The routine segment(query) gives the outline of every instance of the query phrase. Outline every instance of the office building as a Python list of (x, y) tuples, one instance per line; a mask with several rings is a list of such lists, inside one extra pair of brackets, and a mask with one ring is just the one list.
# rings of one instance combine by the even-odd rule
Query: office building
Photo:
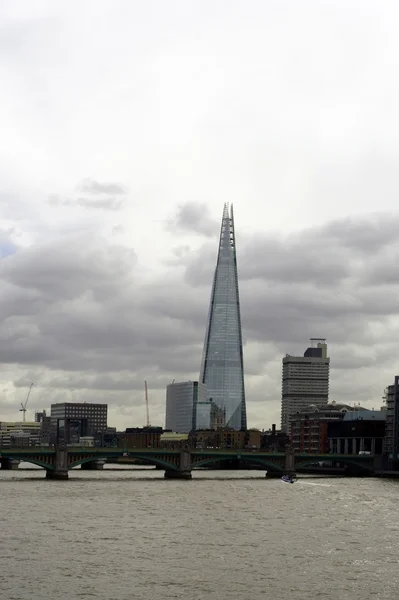
[(173, 383), (167, 386), (166, 397), (166, 406), (165, 429), (178, 433), (187, 433), (196, 428), (197, 404), (206, 402), (207, 398), (207, 391), (206, 387), (203, 383), (196, 381), (186, 381)]
[(289, 436), (285, 433), (281, 431), (276, 429), (276, 425), (272, 423), (272, 430), (262, 431), (261, 438), (261, 447), (264, 451), (271, 452), (285, 452), (287, 446), (290, 442)]
[(294, 414), (311, 405), (318, 407), (328, 404), (329, 388), (329, 376), (330, 360), (327, 356), (327, 345), (324, 338), (311, 338), (311, 345), (305, 352), (303, 356), (292, 356), (287, 354), (282, 361), (282, 397), (281, 420), (281, 428), (285, 433), (290, 434), (290, 419)]
[(211, 429), (216, 430), (225, 426), (226, 416), (225, 407), (220, 408), (210, 399), (205, 402), (198, 402), (196, 408), (196, 415), (195, 430), (206, 430)]
[(35, 422), (40, 424), (40, 441), (41, 445), (48, 445), (50, 441), (51, 421), (51, 417), (46, 415), (46, 409), (41, 411), (35, 411)]
[(328, 435), (328, 427), (330, 422), (341, 422), (344, 418), (348, 411), (355, 411), (355, 407), (345, 404), (339, 404), (334, 401), (323, 406), (310, 405), (302, 409), (295, 414), (291, 416), (290, 422), (291, 442), (294, 452), (303, 452), (317, 454), (322, 454), (329, 451), (330, 445)]
[(21, 447), (40, 446), (40, 439), (41, 427), (40, 423), (34, 422), (0, 422), (0, 447)]
[(255, 449), (260, 447), (262, 434), (259, 430), (242, 430), (238, 431), (225, 428), (226, 429), (210, 430), (198, 430), (190, 434), (190, 446), (201, 449), (211, 448), (212, 449), (221, 448), (219, 449), (228, 448)]
[(51, 405), (51, 442), (70, 444), (78, 443), (81, 437), (94, 436), (98, 433), (107, 432), (107, 414), (108, 408), (107, 404), (86, 403), (63, 403)]
[(212, 400), (218, 408), (225, 412), (225, 426), (237, 430), (245, 430), (247, 426), (244, 379), (243, 352), (236, 252), (236, 245), (233, 212), (233, 207), (225, 204), (223, 213), (217, 261), (213, 282), (200, 376), (200, 381), (207, 386), (208, 398)]
[(386, 411), (378, 411), (362, 409), (355, 409), (347, 412), (341, 421), (332, 421), (328, 423), (328, 430), (329, 452), (334, 453), (355, 455), (361, 453), (368, 453), (378, 456), (382, 455), (386, 420)]
[(117, 437), (119, 447), (130, 448), (160, 448), (160, 439), (164, 431), (162, 427), (150, 427), (138, 428), (126, 428), (125, 432), (120, 432), (116, 434), (116, 439)]
[(385, 397), (386, 403), (386, 411), (384, 411), (386, 416), (384, 450), (389, 461), (389, 468), (399, 468), (399, 376), (395, 376), (394, 383), (386, 388), (386, 393)]

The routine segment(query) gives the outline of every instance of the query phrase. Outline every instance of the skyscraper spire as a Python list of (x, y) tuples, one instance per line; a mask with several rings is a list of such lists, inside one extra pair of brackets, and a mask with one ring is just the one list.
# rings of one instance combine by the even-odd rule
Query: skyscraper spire
[(225, 425), (236, 430), (247, 429), (246, 413), (242, 339), (235, 238), (233, 207), (225, 203), (223, 213), (217, 262), (214, 276), (200, 376), (200, 381), (206, 384), (208, 392), (208, 396), (216, 406), (225, 412)]

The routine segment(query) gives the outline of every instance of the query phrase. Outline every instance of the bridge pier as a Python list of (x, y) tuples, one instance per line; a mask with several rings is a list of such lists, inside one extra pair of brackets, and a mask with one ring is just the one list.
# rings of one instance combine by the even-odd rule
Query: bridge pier
[(165, 470), (164, 477), (167, 479), (181, 479), (188, 480), (192, 478), (191, 467), (190, 452), (187, 450), (181, 450), (179, 458), (179, 468), (176, 470)]
[(98, 459), (93, 461), (81, 464), (81, 469), (83, 470), (102, 470), (104, 466), (105, 462), (105, 460)]
[(68, 453), (66, 447), (56, 448), (55, 465), (54, 470), (46, 470), (46, 478), (53, 480), (68, 480)]
[(20, 461), (16, 459), (8, 458), (2, 457), (4, 458), (0, 458), (0, 463), (2, 471), (3, 470), (14, 470), (18, 469), (18, 468)]
[(46, 472), (46, 478), (52, 480), (68, 480), (69, 477), (68, 470), (64, 471), (48, 470)]
[(285, 474), (291, 476), (296, 475), (295, 466), (295, 456), (292, 447), (289, 445), (286, 446), (285, 461)]

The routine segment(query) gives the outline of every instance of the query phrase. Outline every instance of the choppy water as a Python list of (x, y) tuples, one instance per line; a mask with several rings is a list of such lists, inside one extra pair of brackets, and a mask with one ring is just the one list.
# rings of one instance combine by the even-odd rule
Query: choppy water
[(0, 597), (4, 600), (127, 600), (138, 599), (235, 600), (380, 599), (395, 600), (399, 595), (399, 546), (397, 506), (399, 482), (375, 479), (320, 479), (302, 478), (296, 485), (287, 485), (277, 480), (265, 480), (261, 472), (195, 472), (192, 481), (164, 481), (162, 471), (106, 471), (100, 472), (74, 471), (67, 482), (45, 481), (41, 471), (0, 472), (1, 533), (0, 538)]

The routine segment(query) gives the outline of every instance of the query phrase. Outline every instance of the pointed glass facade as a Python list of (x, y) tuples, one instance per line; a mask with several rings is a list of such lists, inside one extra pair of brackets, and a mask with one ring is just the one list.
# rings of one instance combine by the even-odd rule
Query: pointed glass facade
[(207, 385), (208, 397), (225, 415), (225, 426), (237, 430), (246, 429), (247, 425), (246, 415), (242, 339), (238, 283), (233, 208), (225, 204), (223, 214), (217, 263), (214, 276), (210, 306), (200, 376), (200, 381)]

